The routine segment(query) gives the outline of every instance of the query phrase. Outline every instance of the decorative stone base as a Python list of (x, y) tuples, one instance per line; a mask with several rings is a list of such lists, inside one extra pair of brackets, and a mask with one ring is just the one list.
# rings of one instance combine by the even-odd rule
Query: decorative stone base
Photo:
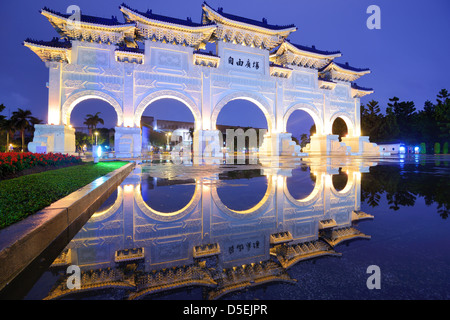
[(318, 135), (316, 134), (311, 137), (310, 143), (301, 151), (306, 152), (310, 155), (351, 155), (351, 148), (344, 143), (339, 141), (339, 135)]
[(34, 137), (33, 141), (28, 144), (28, 150), (34, 153), (38, 152), (39, 153), (59, 153), (68, 154), (75, 153), (75, 129), (68, 126), (62, 125), (51, 125), (37, 124), (33, 127), (35, 128)]
[(139, 157), (141, 156), (142, 140), (141, 132), (141, 128), (131, 127), (115, 127), (115, 154), (116, 158), (128, 158)]
[(363, 155), (380, 155), (381, 153), (380, 147), (378, 147), (376, 143), (371, 143), (368, 136), (361, 136), (359, 137), (346, 137), (342, 138), (342, 140), (346, 145), (351, 147), (352, 154)]
[(321, 136), (317, 135), (313, 135), (310, 142), (302, 151), (306, 152), (310, 155), (372, 155), (377, 156), (381, 155), (380, 148), (376, 144), (369, 141), (369, 137), (365, 136), (353, 137), (343, 137), (340, 143), (338, 135), (325, 135)]
[(221, 132), (218, 130), (198, 130), (194, 132), (193, 141), (193, 162), (198, 163), (205, 162), (209, 164), (218, 163), (223, 159), (222, 146), (223, 148), (223, 140)]
[(264, 135), (264, 140), (260, 148), (260, 155), (271, 156), (305, 156), (306, 154), (302, 153), (299, 145), (296, 144), (292, 139), (292, 133), (268, 133)]

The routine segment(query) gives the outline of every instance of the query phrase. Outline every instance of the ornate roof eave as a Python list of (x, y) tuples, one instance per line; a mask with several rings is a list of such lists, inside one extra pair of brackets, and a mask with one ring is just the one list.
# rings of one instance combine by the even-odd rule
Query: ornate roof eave
[(319, 88), (323, 89), (332, 90), (336, 87), (337, 83), (330, 80), (325, 79), (321, 78), (318, 79), (318, 84)]
[(342, 53), (340, 52), (320, 53), (303, 50), (290, 43), (289, 41), (284, 41), (277, 50), (274, 54), (278, 55), (282, 55), (285, 51), (287, 51), (291, 52), (296, 55), (306, 56), (318, 59), (328, 59), (326, 60), (331, 61), (334, 59), (342, 56)]
[(344, 81), (352, 82), (358, 79), (362, 76), (370, 73), (371, 71), (368, 69), (358, 69), (348, 66), (348, 64), (344, 65), (339, 65), (333, 61), (319, 71), (321, 75), (326, 77), (328, 73), (332, 79)]
[(369, 239), (372, 237), (363, 233), (353, 227), (341, 227), (343, 228), (332, 229), (331, 232), (321, 233), (320, 237), (332, 247), (334, 247), (340, 243), (344, 241), (348, 241), (356, 239)]
[(293, 25), (284, 27), (278, 28), (276, 30), (255, 25), (243, 22), (230, 19), (222, 15), (217, 11), (212, 8), (205, 2), (202, 5), (203, 12), (202, 14), (204, 23), (206, 19), (223, 25), (232, 27), (234, 28), (243, 29), (272, 36), (276, 35), (285, 38), (291, 33), (299, 29)]
[[(81, 19), (75, 22), (66, 15), (45, 8), (41, 10), (41, 14), (45, 16), (60, 35), (62, 37), (73, 40), (77, 40), (121, 45), (124, 44), (129, 47), (137, 47), (136, 38), (136, 25), (133, 23), (124, 24), (117, 21), (117, 19), (108, 19), (84, 15), (80, 15)], [(95, 23), (96, 20), (101, 23)], [(85, 21), (87, 20), (94, 20), (92, 21)]]
[(71, 48), (60, 47), (43, 44), (29, 40), (23, 41), (23, 45), (27, 47), (35, 53), (42, 61), (47, 62), (53, 61), (71, 63)]
[(309, 48), (305, 46), (303, 51), (298, 45), (292, 45), (289, 41), (285, 40), (276, 50), (271, 53), (269, 57), (270, 61), (280, 64), (285, 65), (297, 66), (316, 69), (319, 70), (328, 64), (336, 58), (341, 56), (341, 53), (337, 51), (333, 52), (321, 51), (314, 48), (316, 47)]
[[(118, 32), (131, 33), (135, 31), (136, 25), (133, 23), (129, 23), (125, 24), (119, 23), (116, 25), (107, 25), (88, 22), (80, 20), (82, 21), (77, 21), (77, 24), (73, 27), (77, 27), (89, 29), (101, 30), (113, 32)], [(41, 9), (41, 14), (45, 16), (55, 28), (60, 30), (63, 32), (65, 31), (65, 27), (69, 24), (72, 24), (71, 20), (63, 16), (45, 9)]]
[(292, 69), (284, 66), (271, 63), (269, 68), (270, 70), (270, 75), (273, 76), (284, 78), (288, 78), (290, 77), (292, 73)]
[(204, 53), (200, 51), (195, 51), (193, 54), (193, 61), (195, 65), (210, 67), (218, 68), (220, 63), (220, 57), (215, 55)]
[[(355, 84), (352, 84), (351, 89), (351, 94), (353, 98), (360, 98), (370, 94), (374, 93), (374, 90), (372, 89), (360, 87)], [(368, 216), (368, 218), (373, 218), (373, 216), (365, 214), (367, 216), (360, 215), (364, 217)], [(360, 219), (362, 219), (361, 217)]]
[(208, 33), (212, 34), (216, 28), (216, 24), (203, 25), (195, 26), (190, 26), (157, 20), (146, 17), (140, 13), (125, 6), (121, 4), (120, 9), (125, 16), (127, 20), (139, 22), (145, 25), (159, 27), (181, 31), (185, 32), (198, 33)]
[[(152, 19), (124, 5), (119, 7), (127, 21), (133, 21), (136, 23), (138, 34), (141, 39), (147, 39), (192, 46), (198, 49), (203, 49), (212, 36), (217, 27), (217, 24), (201, 25), (187, 25)], [(157, 30), (162, 30), (162, 32), (154, 32), (155, 28)]]
[(125, 49), (120, 48), (115, 50), (115, 57), (116, 61), (121, 62), (127, 62), (129, 63), (144, 64), (145, 54), (144, 52), (125, 50), (127, 49)]

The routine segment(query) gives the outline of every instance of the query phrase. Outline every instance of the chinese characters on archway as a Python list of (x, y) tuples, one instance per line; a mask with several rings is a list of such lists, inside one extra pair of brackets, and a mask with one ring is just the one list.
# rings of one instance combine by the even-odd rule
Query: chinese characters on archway
[(261, 66), (259, 61), (256, 61), (248, 59), (236, 58), (238, 57), (229, 56), (227, 61), (228, 65), (234, 66), (241, 67), (244, 69), (248, 69), (259, 70)]
[(253, 242), (249, 241), (245, 243), (240, 243), (235, 246), (233, 245), (228, 247), (228, 253), (231, 255), (236, 252), (249, 251), (253, 249), (259, 249), (260, 245), (259, 241), (255, 241)]

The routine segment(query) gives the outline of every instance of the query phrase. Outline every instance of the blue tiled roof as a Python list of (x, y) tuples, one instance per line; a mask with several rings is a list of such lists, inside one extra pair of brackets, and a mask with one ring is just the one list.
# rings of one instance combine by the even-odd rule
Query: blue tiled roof
[(196, 50), (192, 53), (197, 54), (207, 55), (210, 56), (217, 57), (219, 56), (215, 54), (211, 51), (207, 52), (209, 51), (197, 50)]
[[(264, 18), (260, 21), (247, 18), (223, 12), (223, 8), (218, 8), (218, 10), (215, 10), (205, 2), (204, 1), (203, 6), (207, 6), (214, 11), (224, 17), (231, 20), (256, 26), (268, 29), (275, 30), (281, 30), (291, 28), (296, 28), (294, 24), (284, 26), (274, 25), (268, 24), (267, 20)], [(205, 22), (204, 12), (203, 14), (203, 22)]]
[(339, 51), (329, 51), (319, 50), (314, 47), (316, 46), (309, 47), (301, 45), (290, 43), (292, 42), (288, 41), (289, 43), (300, 50), (323, 55), (330, 55), (341, 54), (341, 52)]
[(135, 53), (143, 54), (145, 53), (144, 49), (138, 48), (123, 47), (119, 47), (119, 48), (115, 50), (117, 51), (121, 51)]
[(361, 72), (370, 71), (370, 69), (366, 68), (358, 68), (352, 67), (346, 62), (345, 64), (334, 62), (336, 61), (333, 61), (331, 62), (320, 69), (319, 72), (322, 72), (332, 64), (334, 64), (344, 69), (351, 71), (357, 72)]
[(334, 62), (335, 64), (344, 69), (345, 69), (357, 72), (370, 71), (370, 69), (366, 68), (356, 68), (351, 66), (347, 63), (343, 64), (342, 63), (338, 63)]
[(373, 91), (373, 89), (371, 88), (367, 88), (359, 86), (355, 83), (353, 83), (352, 82), (351, 87), (358, 90), (367, 91)]
[[(83, 22), (108, 26), (116, 26), (127, 25), (118, 21), (117, 17), (114, 16), (110, 18), (105, 18), (92, 16), (81, 13), (80, 16), (81, 22)], [(41, 11), (46, 11), (54, 14), (64, 18), (66, 19), (72, 17), (72, 14), (62, 13), (54, 11), (48, 8), (44, 7)]]
[(53, 47), (60, 48), (70, 48), (72, 47), (71, 42), (67, 40), (63, 41), (59, 41), (59, 39), (58, 38), (54, 38), (50, 41), (35, 40), (33, 39), (28, 38), (24, 41), (26, 42), (38, 45)]
[(170, 23), (187, 26), (192, 27), (196, 27), (203, 26), (202, 24), (193, 22), (190, 18), (187, 18), (186, 20), (170, 17), (157, 14), (153, 13), (152, 10), (148, 10), (145, 12), (141, 12), (137, 10), (131, 8), (125, 4), (123, 3), (121, 6), (133, 12), (145, 17), (149, 19)]

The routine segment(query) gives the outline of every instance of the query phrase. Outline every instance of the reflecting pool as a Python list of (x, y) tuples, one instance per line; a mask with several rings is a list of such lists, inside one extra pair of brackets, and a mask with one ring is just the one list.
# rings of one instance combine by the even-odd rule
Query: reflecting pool
[[(448, 216), (450, 209), (450, 157), (411, 156), (406, 158), (390, 157), (379, 159), (345, 158), (308, 158), (274, 164), (269, 162), (255, 165), (176, 165), (169, 162), (140, 163), (82, 228), (26, 294), (24, 299), (256, 299), (281, 300), (306, 299), (450, 299), (450, 228)], [(77, 265), (81, 271), (80, 289), (69, 289), (67, 267)], [(370, 288), (370, 265), (379, 267), (379, 288)]]

